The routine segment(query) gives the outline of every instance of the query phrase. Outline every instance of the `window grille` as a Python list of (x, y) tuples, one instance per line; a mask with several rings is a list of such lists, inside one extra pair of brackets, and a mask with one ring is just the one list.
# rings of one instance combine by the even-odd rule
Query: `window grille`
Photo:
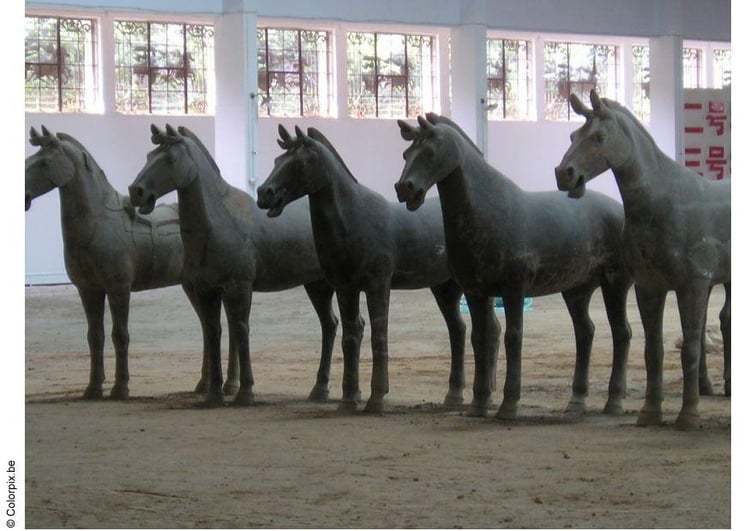
[(259, 101), (259, 116), (330, 116), (333, 96), (331, 34), (327, 31), (274, 28), (258, 28), (257, 33), (257, 53)]
[(360, 32), (348, 32), (347, 37), (347, 112), (352, 117), (383, 117), (387, 118), (414, 117), (437, 108), (437, 92), (435, 40), (432, 36)]
[(115, 107), (118, 112), (127, 113), (198, 114), (211, 114), (214, 110), (214, 30), (212, 26), (188, 24), (132, 21), (114, 21), (115, 43)]
[(648, 122), (650, 118), (650, 51), (648, 46), (638, 45), (632, 46), (633, 68), (632, 91), (632, 109), (635, 115), (642, 121)]
[(531, 118), (532, 98), (533, 91), (532, 84), (531, 42), (524, 40), (498, 39), (492, 38), (487, 40), (487, 87), (488, 117), (494, 119), (512, 119), (519, 120)]
[(545, 120), (562, 120), (581, 119), (569, 109), (568, 96), (573, 93), (587, 102), (591, 89), (597, 89), (603, 96), (616, 97), (618, 86), (618, 47), (613, 45), (563, 42), (545, 42), (544, 47), (545, 73)]
[(31, 16), (25, 16), (25, 110), (33, 112), (91, 112), (95, 106), (97, 86), (95, 74), (95, 25), (92, 19)]

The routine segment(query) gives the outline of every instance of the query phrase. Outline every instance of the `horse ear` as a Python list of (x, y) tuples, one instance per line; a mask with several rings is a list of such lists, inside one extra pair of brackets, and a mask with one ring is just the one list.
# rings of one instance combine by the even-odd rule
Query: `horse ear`
[(397, 122), (399, 126), (401, 135), (403, 139), (407, 141), (411, 141), (415, 139), (417, 135), (416, 134), (415, 128), (406, 122), (398, 118)]
[(434, 125), (425, 119), (423, 116), (419, 115), (417, 119), (419, 125), (424, 131), (428, 132), (432, 132), (434, 129)]
[(611, 117), (611, 112), (602, 101), (595, 89), (592, 89), (590, 93), (590, 97), (594, 114), (601, 118), (607, 118)]
[(34, 146), (38, 146), (41, 145), (41, 136), (33, 126), (30, 129), (29, 135), (29, 140), (30, 144)]
[(583, 116), (587, 118), (592, 117), (593, 111), (586, 106), (578, 97), (575, 93), (571, 93), (569, 97), (569, 101), (572, 108), (576, 114)]
[(41, 126), (42, 130), (42, 135), (45, 136), (49, 136), (49, 137), (53, 136), (47, 128), (43, 125)]
[(166, 132), (168, 136), (175, 137), (179, 136), (178, 132), (169, 124), (166, 124)]
[(434, 125), (438, 123), (439, 121), (439, 115), (433, 112), (427, 112), (425, 116), (428, 122)]
[(309, 137), (303, 132), (299, 126), (295, 125), (295, 133), (297, 137), (298, 141), (300, 141), (305, 145), (311, 145), (311, 142)]
[(151, 138), (151, 142), (156, 145), (158, 145), (162, 143), (164, 137), (164, 133), (154, 124), (151, 124), (150, 129), (152, 134)]
[(290, 140), (291, 136), (287, 129), (281, 124), (279, 124), (278, 127), (279, 137), (280, 135), (281, 140), (285, 141), (285, 142)]

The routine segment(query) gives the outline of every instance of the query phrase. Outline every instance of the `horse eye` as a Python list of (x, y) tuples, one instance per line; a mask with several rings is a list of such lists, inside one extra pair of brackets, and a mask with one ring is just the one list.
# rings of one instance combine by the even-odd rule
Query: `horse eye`
[(598, 144), (603, 144), (605, 140), (605, 137), (603, 133), (599, 132), (597, 133), (596, 133), (594, 137), (594, 141)]

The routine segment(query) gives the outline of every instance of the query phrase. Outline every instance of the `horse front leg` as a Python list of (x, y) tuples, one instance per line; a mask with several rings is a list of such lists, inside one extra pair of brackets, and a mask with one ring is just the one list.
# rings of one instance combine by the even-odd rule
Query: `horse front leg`
[(725, 302), (720, 313), (720, 328), (722, 336), (724, 364), (723, 374), (724, 382), (724, 393), (727, 397), (731, 396), (731, 283), (724, 284), (725, 290)]
[(253, 386), (254, 382), (252, 373), (249, 349), (249, 319), (252, 302), (252, 288), (247, 284), (234, 284), (224, 290), (223, 296), (230, 339), (229, 343), (235, 346), (239, 367), (239, 388), (234, 399), (233, 404), (242, 406), (254, 404)]
[(609, 284), (602, 284), (602, 292), (613, 341), (613, 355), (612, 368), (608, 390), (608, 399), (604, 409), (604, 414), (617, 415), (623, 413), (623, 401), (627, 393), (627, 367), (632, 331), (627, 316), (627, 294), (632, 283), (629, 278), (624, 278)]
[(463, 289), (451, 279), (443, 284), (432, 287), (431, 290), (447, 326), (451, 351), (451, 362), (449, 380), (449, 389), (442, 403), (449, 408), (458, 408), (463, 405), (463, 392), (465, 385), (465, 377), (464, 366), (466, 326), (460, 314), (460, 301)]
[(352, 291), (336, 290), (336, 296), (338, 301), (343, 331), (341, 340), (344, 362), (342, 389), (342, 398), (338, 408), (340, 411), (349, 412), (356, 411), (357, 403), (360, 394), (359, 381), (359, 362), (361, 342), (363, 337), (365, 323), (359, 312), (359, 291)]
[(105, 301), (105, 294), (104, 290), (77, 287), (87, 321), (87, 339), (90, 356), (90, 372), (89, 383), (83, 395), (83, 399), (99, 399), (103, 397), (102, 385), (105, 378), (103, 354), (103, 349), (105, 337), (103, 320)]
[(506, 375), (503, 400), (495, 416), (498, 420), (512, 420), (516, 418), (521, 388), (521, 364), (523, 329), (523, 311), (524, 295), (521, 291), (503, 297), (506, 320), (506, 329), (504, 339), (506, 355)]
[(490, 296), (475, 296), (466, 294), (472, 323), (471, 341), (474, 353), (475, 363), (475, 370), (473, 388), (473, 398), (467, 412), (467, 416), (483, 417), (487, 415), (490, 402), (492, 383), (492, 353), (499, 341), (500, 327), (494, 312), (494, 298)]
[(683, 375), (683, 400), (681, 410), (676, 420), (676, 427), (683, 429), (687, 429), (696, 427), (700, 419), (698, 408), (700, 389), (699, 379), (701, 354), (705, 339), (706, 311), (710, 289), (707, 285), (693, 284), (684, 287), (676, 291), (677, 301), (683, 335), (683, 344), (681, 350), (681, 359)]
[(130, 286), (124, 286), (117, 289), (109, 290), (107, 294), (112, 320), (112, 338), (116, 356), (115, 383), (110, 393), (111, 399), (126, 400), (130, 394), (128, 385), (129, 379), (128, 357), (129, 339), (128, 325), (130, 298)]
[(663, 384), (663, 315), (666, 296), (666, 291), (646, 289), (636, 284), (635, 289), (637, 303), (644, 330), (645, 348), (644, 354), (647, 376), (647, 381), (645, 401), (640, 411), (636, 422), (636, 426), (660, 425), (662, 420)]
[(365, 407), (366, 413), (384, 414), (384, 398), (389, 390), (388, 367), (388, 321), (389, 313), (390, 281), (384, 285), (367, 291), (366, 293), (368, 312), (371, 324), (371, 345), (373, 359), (371, 381), (371, 395)]
[(205, 383), (206, 402), (210, 405), (219, 405), (224, 403), (224, 397), (222, 387), (223, 380), (222, 373), (220, 345), (221, 339), (221, 311), (222, 303), (221, 290), (193, 285), (183, 285), (184, 289), (200, 321), (203, 339), (203, 353), (202, 376), (201, 381), (195, 391), (200, 392), (201, 382)]
[(320, 323), (322, 336), (319, 367), (317, 372), (315, 385), (309, 394), (308, 400), (319, 402), (327, 401), (329, 394), (329, 386), (332, 355), (339, 321), (333, 311), (332, 303), (334, 290), (332, 286), (325, 281), (322, 280), (305, 285), (305, 290), (312, 303)]
[(572, 390), (572, 394), (566, 409), (566, 414), (570, 415), (579, 416), (585, 413), (586, 398), (588, 394), (590, 359), (595, 330), (594, 322), (590, 319), (589, 310), (590, 300), (594, 289), (589, 285), (579, 289), (563, 292), (563, 297), (573, 324), (576, 347), (576, 358)]

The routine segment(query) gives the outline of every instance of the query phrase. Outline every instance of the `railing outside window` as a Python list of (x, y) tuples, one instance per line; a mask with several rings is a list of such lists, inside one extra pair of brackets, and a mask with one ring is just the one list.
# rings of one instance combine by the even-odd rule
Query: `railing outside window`
[(489, 105), (488, 116), (493, 119), (506, 119), (523, 120), (531, 118), (532, 98), (532, 80), (531, 43), (526, 40), (504, 39), (489, 38), (487, 42), (487, 101)]

